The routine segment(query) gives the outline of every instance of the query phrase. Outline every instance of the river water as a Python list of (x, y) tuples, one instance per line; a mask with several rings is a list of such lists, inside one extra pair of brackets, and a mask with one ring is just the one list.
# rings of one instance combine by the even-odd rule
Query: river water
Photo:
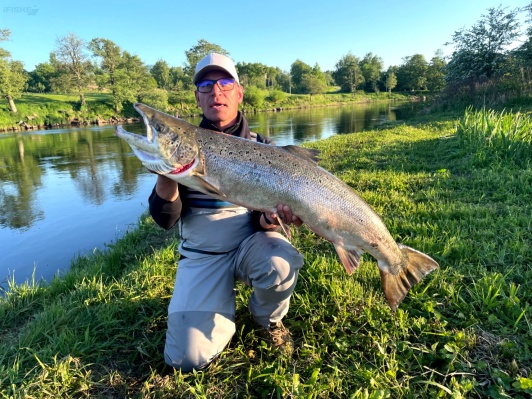
[[(0, 288), (5, 286), (8, 279), (20, 283), (34, 278), (48, 280), (68, 269), (71, 261), (78, 256), (86, 256), (96, 249), (104, 249), (106, 245), (120, 238), (130, 229), (135, 228), (139, 218), (147, 208), (147, 199), (155, 182), (155, 176), (145, 170), (126, 144), (114, 135), (114, 126), (100, 127), (85, 127), (0, 135)], [(401, 119), (412, 110), (410, 106), (397, 107), (391, 104), (371, 104), (305, 109), (247, 115), (251, 130), (273, 138), (277, 145), (295, 144), (327, 138), (337, 134), (357, 132), (370, 129), (383, 122)], [(145, 131), (140, 124), (126, 125), (126, 130), (140, 133)], [(200, 118), (188, 118), (189, 123), (198, 124)]]

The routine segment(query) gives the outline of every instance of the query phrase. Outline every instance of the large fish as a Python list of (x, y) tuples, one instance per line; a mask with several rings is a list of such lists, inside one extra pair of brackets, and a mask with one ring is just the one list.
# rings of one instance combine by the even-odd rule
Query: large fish
[(120, 125), (116, 129), (116, 134), (130, 145), (136, 155), (148, 169), (171, 178), (179, 183), (226, 201), (252, 209), (267, 212), (275, 212), (278, 204), (285, 204), (316, 234), (332, 242), (342, 263), (349, 275), (359, 264), (361, 254), (367, 252), (377, 260), (384, 294), (392, 310), (396, 310), (411, 287), (439, 266), (432, 258), (412, 248), (396, 243), (380, 218), (348, 185), (317, 165), (314, 151), (295, 146), (276, 146), (264, 144), (200, 128), (142, 104), (136, 104), (135, 108), (143, 118), (147, 131), (147, 137), (125, 131)]

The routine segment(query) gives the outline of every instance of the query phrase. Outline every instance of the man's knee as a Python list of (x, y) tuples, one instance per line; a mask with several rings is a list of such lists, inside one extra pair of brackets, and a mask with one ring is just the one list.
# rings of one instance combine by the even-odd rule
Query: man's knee
[(297, 281), (297, 274), (304, 262), (303, 256), (281, 235), (275, 232), (261, 232), (253, 236), (244, 249), (243, 256), (239, 261), (240, 263), (239, 270), (244, 281), (253, 286), (267, 289), (274, 286), (290, 286), (292, 282)]
[(189, 372), (193, 370), (200, 370), (206, 368), (212, 361), (225, 347), (230, 340), (235, 331), (235, 326), (232, 317), (216, 313), (206, 312), (175, 312), (168, 315), (168, 327), (164, 355), (166, 363), (171, 366), (184, 372)]

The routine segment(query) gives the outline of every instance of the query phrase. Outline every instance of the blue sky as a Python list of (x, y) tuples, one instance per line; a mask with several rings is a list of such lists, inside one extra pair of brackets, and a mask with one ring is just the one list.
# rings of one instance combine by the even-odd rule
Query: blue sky
[(0, 5), (0, 28), (11, 30), (11, 40), (2, 46), (11, 52), (14, 59), (23, 61), (26, 69), (32, 71), (36, 64), (48, 61), (50, 52), (54, 50), (56, 39), (71, 32), (87, 41), (99, 37), (113, 40), (121, 49), (137, 55), (150, 66), (160, 59), (167, 61), (170, 66), (184, 66), (186, 52), (202, 38), (227, 50), (236, 62), (258, 62), (288, 71), (292, 63), (298, 59), (312, 66), (317, 63), (323, 71), (334, 69), (336, 63), (349, 52), (362, 58), (368, 51), (382, 58), (385, 66), (401, 64), (403, 57), (421, 53), (428, 61), (439, 48), (446, 55), (451, 54), (451, 46), (445, 46), (457, 29), (471, 27), (489, 7), (506, 6), (510, 9), (527, 5), (532, 0), (371, 0), (329, 0), (325, 2), (304, 0), (269, 0), (265, 1), (239, 0), (216, 1), (210, 0), (167, 1), (79, 0), (1, 0)]

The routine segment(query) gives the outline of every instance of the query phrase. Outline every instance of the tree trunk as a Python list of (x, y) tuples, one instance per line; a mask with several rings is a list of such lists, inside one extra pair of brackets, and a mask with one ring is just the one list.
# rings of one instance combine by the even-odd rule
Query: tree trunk
[(83, 93), (80, 93), (80, 102), (81, 106), (84, 106), (86, 103), (85, 98)]
[(6, 96), (6, 98), (8, 101), (10, 109), (12, 113), (17, 113), (18, 111), (14, 102), (13, 98), (10, 96)]

